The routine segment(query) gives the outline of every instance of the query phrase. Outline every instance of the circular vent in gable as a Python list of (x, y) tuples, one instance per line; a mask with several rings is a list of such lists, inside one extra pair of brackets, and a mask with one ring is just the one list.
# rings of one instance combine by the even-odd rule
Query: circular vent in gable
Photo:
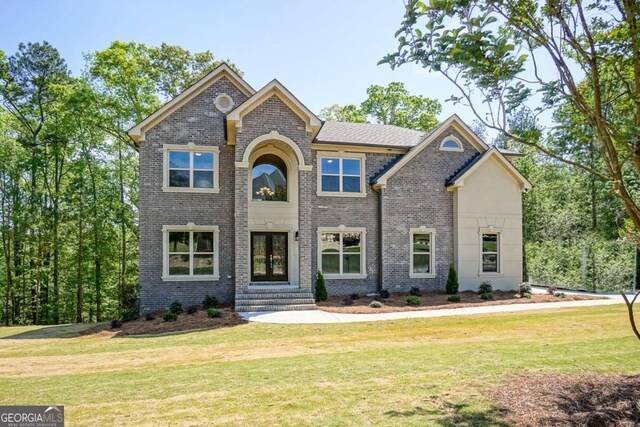
[(233, 99), (228, 95), (223, 93), (216, 97), (214, 103), (217, 109), (223, 113), (227, 113), (228, 112), (233, 108), (234, 104)]

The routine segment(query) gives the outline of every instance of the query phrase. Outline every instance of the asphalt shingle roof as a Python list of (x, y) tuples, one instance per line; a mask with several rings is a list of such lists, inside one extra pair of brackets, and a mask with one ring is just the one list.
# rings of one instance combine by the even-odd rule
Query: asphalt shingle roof
[(390, 125), (326, 121), (322, 127), (316, 138), (317, 142), (352, 144), (372, 145), (405, 148), (410, 148), (418, 144), (424, 136), (425, 132)]

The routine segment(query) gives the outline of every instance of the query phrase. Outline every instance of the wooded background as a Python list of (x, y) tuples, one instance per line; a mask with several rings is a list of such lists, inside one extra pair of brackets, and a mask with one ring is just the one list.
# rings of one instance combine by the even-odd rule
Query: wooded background
[[(11, 55), (0, 51), (0, 225), (2, 260), (0, 267), (0, 316), (5, 324), (48, 324), (103, 321), (118, 318), (127, 320), (138, 316), (138, 149), (125, 131), (221, 63), (209, 52), (192, 53), (180, 47), (164, 44), (158, 47), (116, 41), (107, 49), (86, 55), (84, 71), (78, 76), (72, 76), (56, 49), (47, 42), (20, 44)], [(555, 161), (527, 147), (499, 139), (493, 143), (525, 151), (526, 156), (516, 164), (535, 187), (524, 200), (526, 275), (534, 282), (570, 287), (603, 290), (630, 289), (634, 279), (634, 245), (619, 239), (627, 216), (619, 200), (609, 194), (605, 184), (583, 171)], [(386, 87), (371, 86), (361, 106), (331, 106), (321, 112), (324, 118), (385, 123), (427, 130), (438, 124), (440, 101), (409, 94), (401, 83), (394, 82)], [(595, 165), (603, 159), (588, 139), (590, 134), (575, 126), (558, 132), (549, 143)], [(570, 122), (574, 117), (570, 107), (559, 109), (555, 119)], [(476, 130), (483, 136), (483, 126), (475, 123)]]

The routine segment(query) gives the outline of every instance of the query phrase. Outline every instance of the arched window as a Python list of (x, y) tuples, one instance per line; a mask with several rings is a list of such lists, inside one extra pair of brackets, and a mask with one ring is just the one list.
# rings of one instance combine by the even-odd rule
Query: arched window
[(441, 144), (440, 146), (440, 150), (445, 151), (463, 151), (462, 145), (458, 139), (454, 137), (450, 136), (446, 138), (445, 138)]
[(285, 162), (278, 156), (271, 154), (265, 154), (257, 159), (254, 163), (252, 171), (252, 199), (260, 201), (287, 201), (287, 168)]

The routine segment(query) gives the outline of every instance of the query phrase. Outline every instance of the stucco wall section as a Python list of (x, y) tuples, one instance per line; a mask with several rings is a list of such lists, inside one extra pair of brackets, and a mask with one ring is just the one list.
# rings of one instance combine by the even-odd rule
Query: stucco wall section
[[(507, 290), (515, 290), (522, 279), (522, 218), (521, 189), (519, 184), (496, 159), (490, 158), (464, 180), (464, 185), (455, 191), (457, 216), (457, 260), (460, 289), (476, 291), (480, 283), (485, 280), (491, 280), (494, 289)], [(498, 273), (481, 273), (481, 229), (493, 228), (500, 233), (500, 269)]]

